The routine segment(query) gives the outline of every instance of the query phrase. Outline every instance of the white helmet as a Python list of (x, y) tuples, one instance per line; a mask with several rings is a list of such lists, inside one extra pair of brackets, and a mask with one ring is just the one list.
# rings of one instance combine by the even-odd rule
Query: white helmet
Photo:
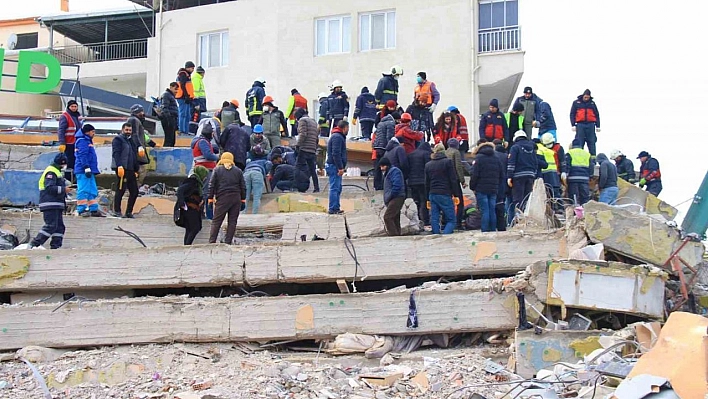
[(515, 141), (520, 138), (527, 138), (526, 132), (522, 130), (518, 130), (514, 135), (513, 137), (513, 141)]
[(328, 93), (322, 92), (318, 94), (318, 99), (326, 98), (330, 95), (326, 94)]
[(342, 84), (341, 81), (337, 80), (333, 81), (330, 87), (331, 90), (333, 90), (338, 87), (342, 88)]
[(610, 154), (610, 158), (614, 160), (615, 159), (619, 157), (624, 155), (620, 150), (616, 149), (613, 149)]
[(260, 83), (265, 84), (266, 82), (265, 78), (259, 77), (255, 79), (255, 81)]
[(398, 66), (399, 65), (395, 65), (391, 67), (390, 74), (395, 76), (399, 76), (403, 75), (403, 71), (402, 67)]
[(547, 145), (551, 144), (555, 142), (555, 139), (552, 133), (548, 132), (546, 132), (541, 136), (540, 140), (543, 145)]

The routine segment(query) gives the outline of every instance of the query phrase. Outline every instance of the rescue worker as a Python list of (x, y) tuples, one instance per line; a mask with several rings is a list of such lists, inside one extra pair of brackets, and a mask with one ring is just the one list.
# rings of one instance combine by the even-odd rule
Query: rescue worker
[(503, 140), (503, 144), (509, 149), (513, 143), (513, 139), (512, 135), (519, 130), (523, 130), (524, 120), (523, 111), (524, 113), (524, 105), (517, 101), (513, 106), (511, 111), (505, 114), (505, 120), (508, 128), (507, 133)]
[(270, 179), (271, 189), (273, 192), (276, 188), (283, 191), (298, 191), (302, 193), (306, 192), (309, 188), (309, 177), (306, 172), (296, 166), (290, 164), (285, 161), (282, 153), (276, 153), (273, 156), (271, 161), (273, 165)]
[[(564, 148), (558, 143), (557, 143), (555, 138), (550, 132), (546, 132), (541, 137), (541, 142), (545, 147), (553, 152), (554, 160), (553, 160), (557, 170), (557, 186), (552, 186), (553, 192), (553, 198), (559, 199), (562, 198), (561, 189), (561, 180), (565, 180), (565, 178), (561, 179), (561, 176), (567, 176), (567, 170), (565, 152)], [(562, 204), (556, 203), (556, 209), (560, 209)], [(545, 177), (543, 182), (546, 182)]]
[(570, 114), (570, 118), (572, 129), (576, 134), (575, 139), (580, 141), (582, 147), (587, 143), (588, 150), (593, 157), (596, 155), (596, 144), (597, 138), (596, 133), (600, 133), (600, 117), (599, 112), (589, 89), (587, 89), (572, 103)]
[(435, 133), (434, 140), (436, 144), (440, 143), (446, 148), (449, 139), (458, 137), (459, 136), (457, 123), (457, 119), (452, 113), (448, 112), (443, 112), (439, 117), (436, 124), (435, 129)]
[(95, 176), (100, 174), (96, 152), (92, 140), (95, 134), (95, 128), (90, 124), (85, 124), (80, 132), (77, 132), (76, 136), (75, 148), (76, 156), (75, 167), (78, 172), (76, 175), (77, 184), (78, 188), (76, 197), (77, 201), (77, 211), (80, 216), (87, 217), (91, 216), (96, 217), (103, 217), (98, 206), (98, 191)]
[(320, 191), (318, 174), (317, 173), (317, 158), (316, 154), (318, 146), (318, 128), (317, 123), (313, 118), (309, 117), (306, 109), (298, 108), (295, 113), (298, 122), (297, 126), (298, 130), (297, 153), (296, 165), (302, 170), (306, 171), (308, 176), (312, 179), (313, 189), (315, 193)]
[(629, 159), (619, 150), (612, 150), (610, 156), (615, 163), (617, 169), (618, 177), (628, 182), (633, 184), (637, 182), (633, 162)]
[(327, 151), (326, 170), (329, 181), (329, 199), (328, 214), (343, 214), (340, 205), (340, 198), (342, 190), (342, 177), (346, 169), (347, 163), (346, 137), (349, 130), (349, 124), (345, 121), (341, 121), (332, 131), (332, 135), (327, 143)]
[(406, 113), (401, 115), (400, 123), (395, 126), (395, 135), (404, 147), (406, 154), (410, 154), (417, 148), (417, 144), (423, 140), (424, 136), (422, 132), (412, 130), (410, 126), (412, 118), (410, 114)]
[(66, 110), (62, 114), (59, 119), (58, 131), (59, 151), (65, 154), (67, 158), (67, 167), (65, 172), (65, 176), (68, 180), (72, 180), (72, 175), (75, 164), (75, 134), (82, 129), (82, 119), (78, 109), (78, 103), (73, 99), (68, 101)]
[(131, 140), (137, 150), (138, 160), (140, 167), (138, 171), (139, 175), (138, 180), (139, 185), (141, 185), (145, 178), (147, 173), (147, 166), (150, 162), (150, 159), (145, 147), (149, 145), (154, 148), (157, 144), (148, 137), (145, 132), (145, 129), (143, 124), (145, 120), (145, 115), (143, 106), (139, 104), (135, 104), (130, 107), (131, 115), (127, 121), (131, 126), (132, 131)]
[(331, 118), (332, 126), (337, 126), (341, 120), (348, 121), (349, 105), (349, 98), (342, 88), (342, 84), (339, 80), (335, 80), (332, 84), (331, 93), (328, 98), (328, 105), (329, 117)]
[(330, 121), (328, 105), (328, 93), (322, 92), (318, 95), (319, 107), (318, 124), (320, 137), (329, 137), (330, 127)]
[(297, 129), (297, 119), (295, 116), (295, 111), (299, 108), (303, 108), (306, 112), (308, 108), (308, 103), (307, 99), (300, 94), (296, 88), (291, 89), (291, 97), (290, 95), (288, 106), (285, 115), (287, 117), (290, 128), (290, 136), (295, 138), (298, 134)]
[[(441, 142), (435, 145), (431, 158), (431, 162), (427, 163), (425, 167), (425, 179), (426, 189), (429, 193), (428, 200), (426, 206), (430, 211), (430, 215), (431, 229), (433, 234), (453, 234), (456, 220), (455, 213), (455, 207), (453, 197), (455, 187), (460, 185), (455, 177), (455, 169), (451, 160), (446, 157), (445, 152), (445, 148)], [(441, 232), (441, 212), (445, 221), (445, 225)]]
[(214, 217), (211, 223), (210, 232), (209, 243), (216, 243), (221, 226), (227, 215), (228, 215), (227, 227), (224, 242), (229, 245), (233, 244), (233, 238), (235, 233), (240, 212), (244, 211), (246, 206), (246, 187), (242, 171), (238, 167), (234, 167), (233, 156), (230, 152), (224, 152), (221, 157), (211, 177), (208, 193), (208, 203), (214, 205)]
[(428, 199), (428, 193), (425, 186), (425, 166), (431, 160), (432, 148), (428, 142), (424, 141), (417, 149), (407, 156), (409, 170), (407, 178), (407, 185), (411, 190), (411, 196), (416, 204), (420, 221), (423, 222), (423, 226), (429, 230), (430, 224), (429, 212), (426, 206)]
[(200, 114), (200, 118), (195, 122), (199, 122), (201, 118), (201, 112), (207, 112), (207, 103), (205, 86), (203, 80), (205, 73), (205, 69), (201, 66), (196, 67), (196, 73), (191, 76), (192, 80), (193, 87), (194, 93), (194, 100), (193, 102), (195, 111)]
[(398, 168), (391, 165), (390, 159), (385, 158), (380, 162), (379, 166), (384, 176), (384, 194), (383, 201), (386, 206), (386, 210), (384, 214), (383, 219), (386, 231), (389, 236), (398, 236), (402, 235), (400, 220), (400, 213), (406, 198), (406, 189), (402, 171)]
[(236, 123), (240, 126), (244, 125), (240, 118), (240, 115), (238, 109), (240, 104), (237, 99), (232, 99), (232, 100), (224, 104), (219, 115), (220, 121), (223, 129), (231, 124)]
[(568, 186), (568, 197), (577, 204), (583, 206), (590, 198), (589, 183), (589, 179), (594, 173), (594, 166), (591, 160), (591, 154), (583, 148), (583, 144), (581, 140), (575, 139), (572, 143), (570, 150), (566, 153), (566, 162), (569, 171), (566, 179)]
[(369, 91), (368, 87), (363, 87), (360, 94), (356, 100), (352, 123), (353, 125), (357, 125), (358, 121), (361, 125), (360, 129), (363, 140), (371, 140), (371, 137), (377, 112), (375, 98)]
[(453, 105), (448, 107), (447, 111), (455, 118), (457, 133), (456, 137), (460, 143), (460, 151), (464, 160), (466, 154), (469, 150), (469, 136), (467, 123), (465, 117), (461, 114), (459, 110), (456, 106)]
[(164, 134), (163, 147), (175, 147), (176, 131), (179, 125), (179, 109), (175, 94), (178, 90), (179, 84), (176, 82), (171, 82), (169, 86), (162, 95), (160, 101), (160, 105), (157, 112), (160, 119)]
[(646, 191), (655, 196), (659, 195), (663, 188), (661, 180), (661, 175), (659, 162), (646, 151), (641, 151), (637, 159), (641, 160), (639, 187), (643, 189), (646, 185)]
[(262, 195), (265, 189), (265, 179), (273, 165), (267, 158), (267, 154), (261, 146), (257, 144), (251, 149), (250, 153), (251, 157), (246, 162), (244, 174), (244, 178), (246, 186), (246, 207), (244, 211), (248, 209), (248, 202), (252, 199), (252, 214), (258, 214)]
[[(427, 73), (423, 71), (417, 73), (416, 78), (417, 85), (415, 86), (414, 93), (414, 102), (425, 108), (429, 114), (432, 121), (432, 116), (440, 100), (440, 94), (436, 87), (435, 83), (427, 80)], [(425, 130), (419, 129), (420, 132)]]
[(195, 166), (191, 174), (179, 186), (176, 193), (177, 200), (175, 205), (180, 211), (184, 220), (184, 224), (185, 232), (183, 240), (184, 245), (192, 245), (196, 237), (202, 228), (202, 219), (201, 210), (203, 205), (204, 191), (208, 183), (207, 179), (209, 171), (202, 166)]
[(263, 99), (262, 113), (258, 123), (262, 125), (264, 134), (266, 138), (270, 143), (270, 149), (280, 145), (282, 134), (287, 135), (287, 124), (285, 116), (274, 104), (274, 99), (270, 96), (265, 96)]
[(514, 135), (514, 143), (509, 153), (507, 165), (507, 185), (511, 188), (512, 194), (512, 205), (509, 218), (513, 218), (517, 209), (524, 211), (527, 198), (532, 191), (538, 168), (538, 160), (534, 143), (528, 138), (525, 131), (519, 130)]
[(459, 151), (459, 141), (455, 138), (450, 138), (447, 143), (448, 147), (445, 153), (446, 157), (452, 161), (457, 176), (458, 184), (454, 185), (452, 195), (458, 199), (455, 202), (458, 228), (462, 229), (462, 222), (464, 218), (464, 210), (463, 193), (462, 189), (467, 187), (465, 179), (464, 167), (462, 163), (462, 157)]
[(475, 151), (476, 155), (471, 174), (470, 181), (470, 187), (475, 193), (478, 207), (482, 214), (481, 232), (497, 231), (497, 226), (496, 208), (497, 200), (497, 193), (500, 186), (505, 186), (506, 182), (504, 178), (503, 165), (495, 153), (494, 144), (490, 142), (486, 142), (476, 147)]
[(395, 128), (398, 120), (400, 120), (400, 115), (396, 109), (396, 105), (391, 99), (380, 112), (379, 115), (383, 114), (384, 115), (377, 126), (376, 134), (373, 143), (374, 173), (374, 186), (375, 190), (383, 190), (383, 175), (378, 165), (379, 161), (384, 157), (387, 146), (391, 139), (395, 137)]
[(399, 77), (403, 75), (403, 69), (399, 66), (392, 66), (389, 71), (382, 73), (382, 78), (379, 79), (375, 93), (375, 97), (378, 108), (383, 109), (387, 102), (391, 100), (398, 104), (399, 81), (398, 81)]
[(257, 145), (260, 145), (261, 149), (267, 154), (271, 151), (270, 141), (265, 138), (263, 134), (263, 125), (255, 125), (250, 136), (250, 144), (249, 148), (252, 148)]
[(551, 148), (555, 142), (552, 133), (547, 132), (542, 135), (537, 147), (537, 154), (541, 156), (544, 160), (545, 166), (541, 168), (541, 175), (549, 198), (560, 199), (561, 197), (561, 184), (559, 172), (558, 173), (559, 167), (556, 152)]
[(498, 99), (492, 99), (489, 104), (489, 110), (480, 118), (479, 135), (480, 138), (485, 138), (489, 143), (496, 139), (504, 139), (509, 136), (508, 129), (504, 115), (499, 109)]
[(540, 119), (540, 103), (544, 101), (533, 92), (532, 88), (528, 86), (524, 88), (523, 95), (516, 99), (514, 105), (518, 103), (524, 106), (523, 116), (524, 118), (523, 127), (528, 139), (531, 139), (533, 127), (538, 127), (538, 122)]
[(600, 166), (599, 171), (599, 176), (598, 187), (600, 191), (599, 196), (599, 202), (611, 205), (614, 205), (617, 199), (619, 192), (617, 184), (617, 179), (618, 177), (616, 167), (614, 163), (610, 161), (604, 153), (597, 154), (597, 162)]
[(538, 123), (539, 131), (538, 136), (540, 137), (544, 134), (548, 132), (552, 134), (555, 140), (557, 140), (556, 132), (557, 128), (553, 114), (550, 104), (542, 100), (539, 105), (539, 118)]
[(265, 87), (266, 81), (262, 78), (257, 78), (254, 82), (251, 88), (247, 91), (245, 105), (246, 103), (246, 115), (252, 127), (259, 123), (260, 120), (263, 113), (263, 101), (266, 96)]
[[(115, 195), (114, 202), (113, 216), (129, 218), (134, 218), (132, 213), (138, 196), (138, 186), (137, 181), (139, 166), (137, 150), (131, 138), (132, 134), (132, 126), (127, 122), (122, 125), (121, 134), (117, 135), (112, 141), (112, 170), (116, 171), (117, 180), (116, 184), (117, 188)], [(127, 188), (129, 195), (125, 214), (121, 213), (122, 198)]]
[(179, 85), (174, 97), (177, 99), (179, 110), (178, 131), (185, 134), (189, 132), (189, 124), (193, 111), (192, 105), (194, 98), (194, 90), (191, 76), (195, 68), (195, 64), (191, 61), (186, 61), (184, 68), (180, 68), (178, 71), (176, 80)]
[(212, 144), (218, 148), (219, 148), (219, 144), (221, 135), (221, 121), (215, 116), (210, 117), (206, 117), (202, 119), (199, 123), (196, 135), (200, 136), (204, 128), (207, 124), (211, 125), (213, 131), (212, 136)]
[[(220, 139), (220, 145), (225, 152), (231, 153), (233, 163), (241, 170), (245, 170), (246, 161), (248, 157), (247, 154), (251, 148), (251, 139), (246, 129), (246, 126), (240, 126), (236, 121), (225, 128)], [(263, 132), (262, 125), (254, 125), (253, 131)], [(263, 143), (269, 145), (268, 139), (263, 138)]]
[(38, 184), (40, 194), (39, 207), (44, 219), (44, 224), (30, 244), (30, 248), (38, 247), (44, 244), (47, 240), (51, 238), (50, 245), (50, 249), (58, 249), (62, 246), (65, 230), (65, 226), (63, 222), (63, 215), (66, 206), (65, 203), (66, 195), (71, 189), (67, 187), (67, 181), (63, 176), (62, 169), (67, 168), (68, 160), (65, 153), (61, 152), (54, 157), (53, 162), (45, 169), (40, 178)]

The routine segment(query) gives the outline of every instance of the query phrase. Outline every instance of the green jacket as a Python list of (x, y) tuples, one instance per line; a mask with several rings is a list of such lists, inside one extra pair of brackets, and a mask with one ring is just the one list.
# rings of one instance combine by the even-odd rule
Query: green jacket
[(191, 76), (194, 93), (195, 98), (206, 98), (205, 85), (204, 87), (203, 78), (199, 73), (195, 73)]

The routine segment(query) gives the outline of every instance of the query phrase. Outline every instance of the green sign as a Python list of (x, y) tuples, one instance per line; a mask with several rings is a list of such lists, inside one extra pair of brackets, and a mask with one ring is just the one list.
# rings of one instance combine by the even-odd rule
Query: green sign
[[(41, 94), (49, 92), (55, 89), (61, 81), (61, 66), (58, 60), (52, 55), (46, 52), (28, 51), (20, 51), (15, 82), (15, 92), (20, 93)], [(46, 69), (46, 77), (41, 79), (31, 78), (32, 67), (36, 65), (43, 65)], [(0, 61), (4, 61), (4, 49), (0, 47)]]

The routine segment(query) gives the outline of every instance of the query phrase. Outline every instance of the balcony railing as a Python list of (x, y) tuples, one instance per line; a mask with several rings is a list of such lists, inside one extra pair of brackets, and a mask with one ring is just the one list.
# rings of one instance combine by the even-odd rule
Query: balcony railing
[(521, 48), (520, 33), (520, 29), (517, 25), (510, 27), (506, 27), (485, 29), (479, 30), (479, 53), (485, 53), (520, 50)]
[(59, 47), (52, 49), (53, 55), (62, 63), (70, 64), (75, 63), (83, 63), (130, 59), (143, 58), (147, 58), (147, 39), (136, 39), (138, 40), (106, 42), (82, 45)]

